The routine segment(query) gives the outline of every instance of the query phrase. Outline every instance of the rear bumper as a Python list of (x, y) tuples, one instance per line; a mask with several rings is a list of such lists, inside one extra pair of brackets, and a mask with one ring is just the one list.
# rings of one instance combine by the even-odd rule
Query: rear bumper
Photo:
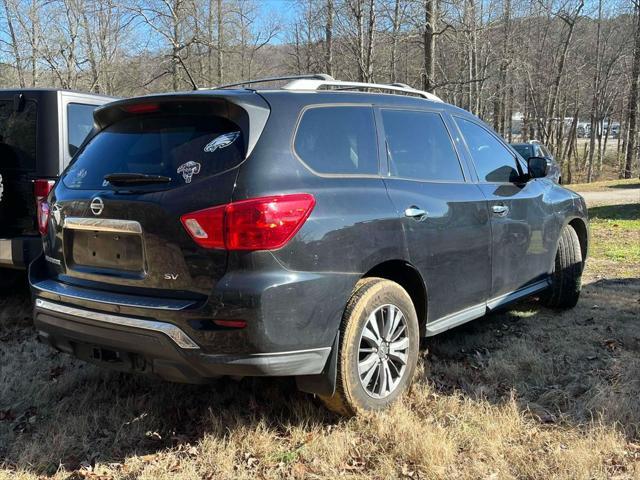
[(330, 354), (331, 347), (281, 352), (275, 352), (235, 355), (204, 353), (196, 342), (177, 326), (166, 322), (109, 314), (71, 306), (38, 298), (35, 305), (34, 322), (39, 338), (59, 350), (76, 356), (81, 359), (117, 370), (150, 374), (175, 382), (198, 383), (223, 375), (238, 376), (287, 376), (312, 375), (321, 373)]
[(39, 256), (42, 250), (42, 241), (40, 237), (36, 236), (22, 236), (5, 239), (0, 239), (0, 268), (10, 268), (25, 269), (33, 259)]

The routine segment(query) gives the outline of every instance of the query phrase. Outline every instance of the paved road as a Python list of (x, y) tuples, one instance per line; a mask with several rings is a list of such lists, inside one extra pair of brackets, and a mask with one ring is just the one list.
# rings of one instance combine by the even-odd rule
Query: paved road
[(584, 197), (589, 207), (595, 206), (640, 203), (640, 188), (609, 188), (602, 191), (592, 191), (582, 192), (578, 191), (578, 193)]

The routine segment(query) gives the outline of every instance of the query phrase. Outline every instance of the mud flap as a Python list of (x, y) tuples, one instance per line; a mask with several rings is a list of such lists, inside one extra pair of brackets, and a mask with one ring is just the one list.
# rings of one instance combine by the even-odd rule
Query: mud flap
[(337, 373), (337, 361), (339, 349), (339, 331), (334, 340), (331, 351), (324, 368), (320, 374), (312, 375), (304, 375), (295, 377), (298, 390), (308, 393), (329, 397), (335, 394)]

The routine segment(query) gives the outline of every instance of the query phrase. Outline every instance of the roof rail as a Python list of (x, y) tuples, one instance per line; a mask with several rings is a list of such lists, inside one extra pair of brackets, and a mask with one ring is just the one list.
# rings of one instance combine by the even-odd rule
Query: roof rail
[(226, 84), (218, 86), (205, 88), (201, 88), (198, 90), (221, 89), (249, 85), (260, 83), (265, 83), (277, 81), (294, 80), (302, 80), (304, 79), (320, 81), (334, 81), (332, 76), (325, 74), (310, 74), (306, 75), (284, 76), (274, 77), (270, 77), (252, 80), (248, 80), (235, 83)]
[(443, 102), (439, 97), (431, 93), (416, 89), (405, 84), (398, 83), (388, 84), (382, 84), (333, 80), (330, 76), (329, 79), (308, 77), (303, 77), (292, 80), (281, 88), (288, 90), (301, 90), (314, 91), (322, 89), (324, 87), (333, 87), (337, 90), (370, 89), (374, 89), (415, 95), (432, 101)]

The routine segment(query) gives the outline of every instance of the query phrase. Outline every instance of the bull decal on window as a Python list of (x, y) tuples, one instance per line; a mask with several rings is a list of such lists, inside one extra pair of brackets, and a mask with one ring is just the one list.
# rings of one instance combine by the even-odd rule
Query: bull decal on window
[(177, 172), (179, 174), (181, 174), (184, 180), (187, 184), (191, 183), (193, 176), (199, 174), (201, 169), (201, 164), (197, 162), (193, 161), (188, 162), (183, 164), (178, 167)]

